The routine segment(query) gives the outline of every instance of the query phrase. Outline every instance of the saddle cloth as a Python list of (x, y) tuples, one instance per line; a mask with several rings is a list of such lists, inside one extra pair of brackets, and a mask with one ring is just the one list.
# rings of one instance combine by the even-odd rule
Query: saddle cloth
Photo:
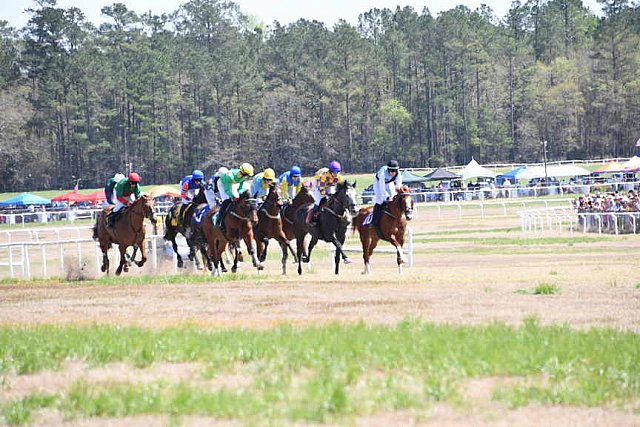
[(369, 225), (372, 223), (373, 219), (373, 212), (370, 212), (367, 216), (363, 221), (362, 225), (365, 226)]
[(202, 220), (203, 219), (205, 214), (209, 211), (210, 207), (208, 204), (204, 204), (202, 207), (198, 208), (194, 216), (192, 221), (194, 225), (200, 225)]

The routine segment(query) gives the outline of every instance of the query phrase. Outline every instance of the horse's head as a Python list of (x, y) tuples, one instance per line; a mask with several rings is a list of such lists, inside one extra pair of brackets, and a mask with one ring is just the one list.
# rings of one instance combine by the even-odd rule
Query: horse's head
[(257, 209), (257, 202), (255, 198), (251, 198), (249, 191), (244, 191), (246, 192), (241, 193), (239, 198), (235, 205), (234, 211), (241, 216), (249, 219), (252, 223), (256, 224), (258, 220)]
[(399, 209), (404, 212), (405, 216), (407, 220), (411, 220), (413, 214), (414, 202), (410, 188), (406, 186), (402, 186), (404, 187), (399, 188), (396, 194), (393, 199), (393, 202), (397, 204)]
[(297, 207), (304, 204), (313, 203), (314, 199), (312, 195), (308, 186), (303, 185), (296, 196), (292, 201), (292, 205)]
[(358, 213), (357, 200), (356, 183), (354, 182), (353, 184), (346, 180), (336, 186), (336, 191), (333, 196), (345, 209), (348, 209), (351, 215), (355, 215)]
[(277, 183), (271, 183), (270, 186), (268, 195), (265, 199), (264, 203), (268, 205), (274, 205), (278, 207), (282, 207), (283, 203), (282, 191), (280, 187)]
[(142, 194), (141, 196), (132, 203), (132, 207), (137, 210), (141, 212), (145, 218), (149, 218), (155, 225), (156, 220), (155, 213), (155, 209), (153, 200), (150, 196), (146, 194)]

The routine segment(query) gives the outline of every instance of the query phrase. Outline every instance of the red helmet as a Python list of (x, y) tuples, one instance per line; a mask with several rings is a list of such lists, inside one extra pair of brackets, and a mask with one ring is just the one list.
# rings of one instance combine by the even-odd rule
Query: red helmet
[(140, 181), (140, 176), (135, 172), (131, 172), (128, 176), (128, 181), (130, 182), (134, 182), (139, 183)]

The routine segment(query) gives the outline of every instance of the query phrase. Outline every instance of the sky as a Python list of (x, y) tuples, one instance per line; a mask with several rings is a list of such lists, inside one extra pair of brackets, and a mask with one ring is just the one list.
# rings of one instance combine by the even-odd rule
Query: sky
[[(268, 25), (276, 20), (283, 24), (292, 23), (301, 18), (322, 21), (329, 29), (341, 18), (354, 25), (357, 24), (358, 15), (374, 8), (387, 8), (395, 10), (396, 6), (412, 6), (419, 14), (426, 6), (434, 17), (441, 12), (452, 9), (455, 5), (462, 4), (474, 10), (484, 3), (490, 7), (498, 18), (504, 17), (510, 6), (512, 0), (405, 0), (257, 0), (234, 0), (240, 7), (242, 13), (251, 15)], [(64, 8), (77, 7), (83, 11), (87, 19), (97, 25), (105, 21), (100, 12), (101, 8), (117, 2), (125, 3), (129, 9), (141, 14), (151, 10), (155, 15), (174, 11), (188, 0), (58, 0), (57, 5)], [(31, 0), (0, 0), (0, 20), (7, 20), (12, 27), (22, 28), (28, 20), (29, 15), (23, 12), (28, 8), (36, 8), (35, 2)], [(596, 13), (600, 14), (600, 7), (595, 0), (583, 0), (584, 4)]]

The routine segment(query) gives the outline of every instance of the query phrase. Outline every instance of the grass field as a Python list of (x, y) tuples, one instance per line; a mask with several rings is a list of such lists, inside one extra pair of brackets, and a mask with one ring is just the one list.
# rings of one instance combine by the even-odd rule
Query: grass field
[[(281, 276), (277, 246), (272, 244), (264, 273), (259, 274), (248, 264), (241, 274), (214, 278), (190, 268), (178, 272), (170, 259), (162, 261), (161, 274), (151, 275), (147, 267), (116, 277), (21, 280), (4, 278), (0, 283), (0, 420), (6, 424), (79, 425), (461, 425), (629, 425), (640, 425), (640, 284), (634, 254), (638, 237), (588, 234), (566, 231), (549, 234), (522, 233), (515, 207), (505, 211), (498, 205), (483, 210), (443, 211), (421, 207), (411, 225), (414, 232), (414, 266), (398, 276), (394, 254), (373, 254), (374, 276), (361, 276), (362, 260), (354, 253), (352, 265), (342, 265), (340, 276), (333, 275), (326, 247), (320, 246), (313, 257), (313, 265), (299, 277), (291, 264), (288, 276)], [(349, 234), (348, 247), (358, 247), (358, 236)]]

